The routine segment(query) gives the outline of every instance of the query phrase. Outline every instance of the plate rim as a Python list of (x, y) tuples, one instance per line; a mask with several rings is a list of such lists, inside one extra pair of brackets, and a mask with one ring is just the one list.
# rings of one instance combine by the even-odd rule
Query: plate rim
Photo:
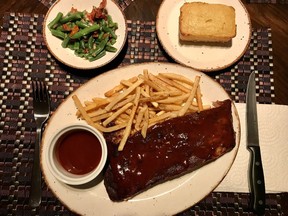
[[(48, 34), (47, 30), (48, 21), (48, 17), (50, 13), (57, 4), (65, 0), (56, 0), (51, 6), (46, 13), (44, 17), (42, 29), (42, 33), (45, 44), (47, 48), (53, 57), (63, 64), (67, 66), (75, 69), (84, 70), (88, 70), (100, 68), (105, 66), (109, 64), (119, 56), (119, 55), (125, 46), (128, 36), (128, 26), (126, 16), (124, 12), (121, 8), (115, 1), (116, 0), (106, 0), (111, 2), (119, 11), (124, 20), (125, 34), (121, 43), (121, 45), (118, 49), (117, 53), (111, 58), (107, 61), (100, 64), (88, 66), (84, 66), (85, 64), (81, 66), (74, 65), (66, 62), (62, 59), (57, 56), (54, 52), (50, 46), (50, 45), (47, 39), (47, 34)], [(89, 63), (88, 59), (86, 62)], [(71, 7), (73, 6), (71, 2)]]
[[(191, 205), (184, 209), (181, 209), (180, 211), (184, 211), (186, 209), (191, 207), (211, 193), (222, 181), (225, 177), (231, 168), (234, 162), (237, 155), (240, 143), (241, 135), (241, 126), (238, 112), (234, 102), (229, 94), (225, 90), (218, 82), (202, 72), (196, 70), (192, 68), (174, 63), (152, 62), (147, 62), (143, 63), (139, 63), (125, 66), (121, 67), (121, 71), (130, 67), (140, 67), (144, 68), (144, 65), (157, 65), (155, 66), (163, 65), (169, 67), (169, 65), (180, 68), (186, 68), (186, 70), (192, 70), (197, 73), (199, 73), (215, 83), (217, 83), (220, 88), (225, 91), (226, 96), (230, 98), (232, 102), (232, 110), (237, 120), (237, 128), (233, 128), (238, 130), (234, 132), (239, 136), (236, 139), (236, 144), (234, 148), (230, 153), (234, 152), (233, 158), (232, 158), (230, 163), (225, 172), (219, 181), (213, 183), (213, 188), (204, 195), (199, 200), (194, 202), (190, 202)], [(45, 171), (43, 162), (43, 148), (44, 140), (46, 137), (46, 132), (47, 132), (46, 128), (49, 128), (50, 123), (55, 117), (54, 113), (56, 113), (61, 107), (65, 105), (67, 100), (72, 100), (72, 95), (82, 88), (85, 88), (85, 86), (99, 78), (101, 79), (101, 76), (105, 76), (106, 73), (103, 73), (96, 76), (87, 82), (82, 85), (77, 89), (68, 95), (58, 107), (48, 121), (42, 137), (41, 144), (40, 155), (41, 161), (40, 159), (40, 164), (44, 179), (47, 185), (58, 200), (67, 208), (75, 213), (82, 214), (73, 206), (68, 205), (52, 188), (47, 180)], [(109, 71), (108, 72), (116, 73), (120, 68), (116, 68)], [(177, 209), (175, 213), (179, 211), (179, 209)], [(130, 210), (129, 208), (126, 210)], [(230, 152), (226, 153), (229, 154)]]
[[(160, 14), (161, 9), (166, 2), (170, 1), (172, 0), (163, 0), (160, 5), (159, 8), (158, 12), (156, 16), (156, 32), (161, 45), (167, 54), (176, 62), (185, 66), (191, 67), (191, 68), (205, 72), (213, 72), (221, 70), (227, 68), (231, 66), (241, 59), (241, 58), (245, 53), (249, 47), (249, 45), (251, 40), (252, 32), (251, 19), (249, 13), (247, 9), (241, 0), (232, 0), (238, 2), (244, 10), (247, 15), (248, 22), (247, 24), (249, 28), (249, 33), (246, 44), (243, 48), (242, 52), (232, 61), (221, 66), (209, 67), (197, 67), (180, 60), (173, 55), (166, 47), (162, 37), (161, 36), (161, 29), (159, 29), (160, 16), (159, 12)], [(183, 5), (186, 2), (208, 2), (205, 0), (191, 0), (185, 1), (187, 0), (180, 0), (183, 1)], [(214, 3), (217, 4), (217, 2)]]

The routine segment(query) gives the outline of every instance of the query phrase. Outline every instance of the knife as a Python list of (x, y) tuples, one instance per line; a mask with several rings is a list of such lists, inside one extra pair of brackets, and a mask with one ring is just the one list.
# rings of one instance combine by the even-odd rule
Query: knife
[(252, 72), (249, 77), (246, 95), (246, 115), (247, 137), (247, 147), (250, 152), (249, 177), (249, 183), (251, 194), (251, 206), (253, 209), (253, 211), (259, 215), (263, 215), (265, 212), (265, 185), (263, 169), (260, 150), (259, 142), (258, 125), (257, 116), (256, 95), (255, 72)]

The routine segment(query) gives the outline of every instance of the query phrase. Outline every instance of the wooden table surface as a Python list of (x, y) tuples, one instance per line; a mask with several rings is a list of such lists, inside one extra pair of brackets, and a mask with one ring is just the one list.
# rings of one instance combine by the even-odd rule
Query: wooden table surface
[[(275, 93), (275, 102), (278, 104), (283, 104), (288, 105), (288, 96), (287, 92), (288, 74), (288, 18), (287, 14), (288, 8), (288, 4), (265, 4), (257, 3), (255, 4), (247, 3), (246, 0), (242, 0), (248, 9), (251, 19), (252, 27), (271, 27), (272, 31), (273, 64)], [(157, 12), (162, 0), (134, 0), (125, 10), (126, 18), (136, 20), (151, 21), (156, 19)], [(0, 15), (1, 17), (0, 24), (2, 24), (2, 18), (4, 13), (8, 11), (9, 12), (32, 13), (45, 14), (48, 8), (39, 1), (35, 0), (8, 0), (10, 1), (0, 0)]]

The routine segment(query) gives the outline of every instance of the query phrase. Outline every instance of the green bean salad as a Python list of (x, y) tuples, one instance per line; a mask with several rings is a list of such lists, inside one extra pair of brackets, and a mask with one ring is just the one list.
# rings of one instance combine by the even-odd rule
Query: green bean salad
[(106, 52), (116, 52), (117, 48), (113, 46), (116, 42), (117, 36), (115, 33), (118, 27), (118, 23), (113, 21), (111, 16), (107, 12), (105, 8), (106, 4), (105, 0), (101, 2), (99, 7), (94, 6), (91, 12), (89, 14), (86, 10), (81, 12), (76, 9), (72, 7), (70, 11), (64, 16), (62, 12), (59, 12), (55, 18), (47, 25), (53, 36), (54, 36), (62, 40), (61, 44), (63, 48), (68, 48), (74, 51), (75, 55), (90, 61), (94, 61), (106, 55)]

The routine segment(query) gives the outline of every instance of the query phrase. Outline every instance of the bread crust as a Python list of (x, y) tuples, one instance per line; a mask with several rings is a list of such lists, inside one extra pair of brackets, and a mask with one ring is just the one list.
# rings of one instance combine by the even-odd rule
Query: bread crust
[(184, 41), (207, 42), (227, 42), (236, 36), (236, 32), (235, 9), (231, 6), (220, 4), (211, 4), (200, 2), (190, 2), (188, 3), (184, 3), (180, 9), (179, 26), (179, 34), (180, 40)]

